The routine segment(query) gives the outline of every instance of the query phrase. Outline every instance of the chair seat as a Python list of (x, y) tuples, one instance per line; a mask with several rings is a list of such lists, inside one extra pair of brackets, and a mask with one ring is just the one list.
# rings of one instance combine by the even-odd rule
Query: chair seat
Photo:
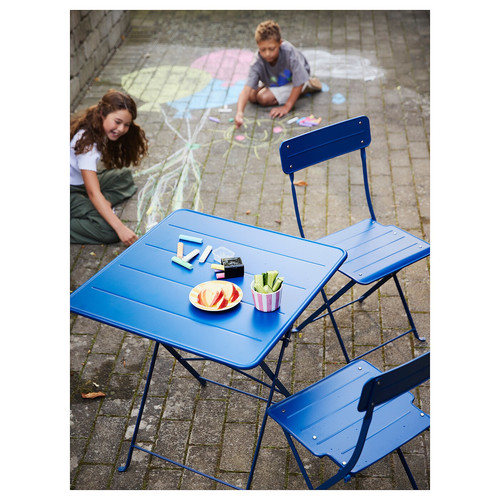
[(395, 226), (389, 225), (383, 225), (372, 219), (366, 219), (354, 225), (319, 239), (316, 241), (332, 246), (339, 247), (347, 251), (348, 255), (346, 260), (340, 268), (342, 273), (358, 283), (366, 285), (391, 274), (429, 255), (430, 251), (430, 244)]
[[(352, 454), (358, 438), (364, 414), (357, 410), (359, 398), (364, 384), (371, 378), (380, 375), (380, 370), (364, 360), (358, 360), (303, 390), (271, 406), (268, 410), (270, 416), (313, 454), (319, 457), (328, 456), (339, 466), (348, 461)], [(404, 444), (429, 427), (430, 417), (412, 404), (414, 397), (411, 393), (407, 392), (375, 409), (365, 444), (359, 460), (352, 470), (353, 474), (363, 470)]]

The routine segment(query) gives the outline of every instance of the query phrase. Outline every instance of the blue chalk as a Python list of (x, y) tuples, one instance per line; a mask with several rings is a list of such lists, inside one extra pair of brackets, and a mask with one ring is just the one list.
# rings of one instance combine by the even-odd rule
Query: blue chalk
[(344, 103), (346, 100), (345, 96), (340, 93), (337, 93), (333, 96), (332, 101), (333, 103), (338, 104)]
[(199, 243), (200, 245), (203, 241), (202, 238), (195, 237), (181, 234), (180, 236), (179, 234), (179, 240), (189, 241), (195, 243)]

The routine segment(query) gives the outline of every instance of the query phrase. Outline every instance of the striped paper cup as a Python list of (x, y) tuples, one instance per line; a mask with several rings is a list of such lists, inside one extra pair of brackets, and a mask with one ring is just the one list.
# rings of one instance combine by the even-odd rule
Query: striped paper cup
[(274, 311), (280, 307), (283, 284), (278, 291), (271, 293), (259, 293), (254, 290), (254, 280), (251, 284), (251, 289), (255, 307), (260, 311), (265, 312), (270, 312)]

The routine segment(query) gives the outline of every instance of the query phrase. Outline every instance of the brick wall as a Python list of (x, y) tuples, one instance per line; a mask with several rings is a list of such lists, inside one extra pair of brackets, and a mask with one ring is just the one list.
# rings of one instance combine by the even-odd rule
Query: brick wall
[(100, 70), (121, 43), (130, 26), (130, 12), (118, 10), (99, 11), (95, 10), (71, 10), (70, 15), (70, 87), (71, 109), (76, 107), (85, 90), (98, 74)]

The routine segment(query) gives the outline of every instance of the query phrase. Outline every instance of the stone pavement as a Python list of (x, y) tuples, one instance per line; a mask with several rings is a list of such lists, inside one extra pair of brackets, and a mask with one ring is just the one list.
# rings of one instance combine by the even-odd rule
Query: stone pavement
[[(135, 172), (139, 193), (116, 210), (124, 222), (141, 234), (177, 207), (189, 208), (275, 230), (297, 235), (288, 179), (281, 171), (278, 148), (284, 138), (293, 137), (309, 129), (287, 123), (290, 118), (314, 115), (322, 118), (321, 126), (365, 113), (371, 119), (372, 143), (367, 152), (375, 212), (382, 223), (395, 224), (429, 241), (429, 12), (413, 11), (133, 11), (131, 30), (80, 103), (78, 109), (94, 104), (109, 88), (125, 88), (140, 105), (138, 123), (144, 127), (150, 141), (150, 154)], [(124, 473), (116, 470), (124, 463), (152, 350), (149, 341), (71, 314), (71, 489), (226, 489), (225, 487), (135, 450), (130, 468)], [(258, 401), (213, 385), (203, 389), (165, 352), (160, 353), (137, 443), (244, 487), (263, 407)], [(230, 119), (234, 116), (235, 102), (248, 57), (255, 49), (253, 32), (258, 22), (271, 17), (281, 25), (284, 37), (308, 54), (314, 72), (324, 84), (324, 92), (300, 99), (286, 118), (270, 120), (268, 110), (247, 105), (245, 127), (235, 131)], [(357, 158), (308, 171), (297, 177), (307, 183), (302, 192), (306, 235), (313, 239), (370, 215), (361, 207), (362, 188)], [(332, 327), (322, 319), (294, 336), (286, 351), (281, 380), (294, 392), (344, 365)], [(338, 321), (349, 349), (354, 356), (407, 325), (394, 285), (386, 285), (362, 305), (351, 306), (338, 313)], [(383, 370), (406, 361), (430, 348), (429, 261), (420, 262), (399, 275), (420, 333), (428, 340), (421, 344), (408, 336), (366, 358)], [(305, 485), (281, 432), (269, 421), (252, 487), (253, 489), (305, 489)], [(73, 291), (124, 250), (122, 245), (71, 245), (71, 288)], [(375, 490), (411, 488), (397, 456), (392, 455), (347, 483), (335, 486), (335, 489)], [(429, 431), (403, 448), (421, 489), (430, 489)], [(239, 387), (254, 385), (227, 369), (207, 362), (202, 367), (204, 374)], [(326, 460), (306, 459), (309, 469), (317, 481), (333, 470)], [(416, 403), (426, 411), (430, 411), (428, 385), (416, 391)], [(82, 399), (81, 392), (102, 391), (106, 396), (94, 399)], [(332, 291), (342, 280), (337, 276), (328, 287)], [(233, 114), (219, 111), (226, 104)]]

